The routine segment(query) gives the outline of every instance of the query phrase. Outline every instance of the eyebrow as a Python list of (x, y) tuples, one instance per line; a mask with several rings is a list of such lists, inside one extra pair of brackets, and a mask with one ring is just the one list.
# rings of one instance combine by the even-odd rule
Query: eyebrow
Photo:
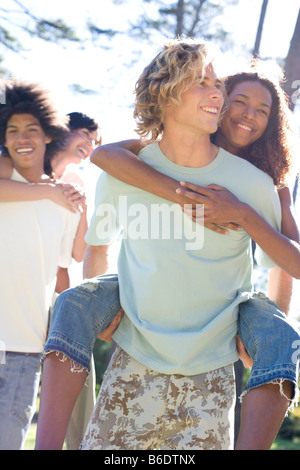
[[(235, 97), (240, 96), (246, 99), (250, 99), (248, 98), (250, 97), (242, 93), (237, 93), (239, 94), (235, 95)], [(260, 105), (268, 108), (268, 109), (272, 109), (270, 108), (272, 107), (267, 104), (262, 102), (261, 104), (260, 102)]]
[[(206, 76), (203, 77), (200, 75), (197, 77), (200, 78), (203, 80), (209, 81), (210, 79), (210, 77)], [(222, 85), (223, 82), (221, 81), (223, 80), (217, 79), (215, 80), (215, 84)]]
[[(26, 127), (30, 127), (35, 126), (39, 127), (39, 124), (35, 123), (30, 123), (26, 125)], [(11, 128), (18, 128), (18, 125), (16, 125), (10, 124), (6, 126), (6, 129)]]

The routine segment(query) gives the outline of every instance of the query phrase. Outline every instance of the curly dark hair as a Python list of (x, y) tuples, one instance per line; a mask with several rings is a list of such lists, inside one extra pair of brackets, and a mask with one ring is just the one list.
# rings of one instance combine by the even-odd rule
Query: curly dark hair
[(83, 128), (87, 129), (90, 131), (94, 131), (98, 130), (99, 127), (97, 122), (92, 118), (80, 112), (72, 112), (67, 114), (68, 122), (68, 126), (71, 131), (72, 131)]
[(287, 97), (280, 85), (274, 82), (269, 78), (257, 72), (244, 72), (229, 76), (225, 80), (225, 85), (228, 96), (239, 83), (247, 81), (259, 82), (268, 89), (272, 97), (272, 106), (267, 127), (263, 135), (255, 142), (243, 152), (239, 156), (247, 160), (260, 169), (270, 175), (273, 179), (276, 186), (284, 185), (292, 169), (292, 161), (295, 156), (294, 151), (294, 135), (291, 123), (291, 111), (289, 110)]
[(5, 135), (8, 120), (15, 114), (30, 114), (39, 120), (41, 126), (45, 134), (52, 139), (50, 143), (46, 145), (44, 165), (44, 170), (47, 175), (52, 176), (51, 160), (54, 155), (61, 147), (69, 131), (66, 119), (61, 117), (55, 107), (52, 99), (48, 91), (41, 88), (39, 84), (34, 83), (30, 83), (14, 80), (2, 81), (1, 86), (4, 91), (5, 100), (5, 104), (0, 104), (0, 143), (2, 155), (9, 156), (8, 152), (5, 146)]

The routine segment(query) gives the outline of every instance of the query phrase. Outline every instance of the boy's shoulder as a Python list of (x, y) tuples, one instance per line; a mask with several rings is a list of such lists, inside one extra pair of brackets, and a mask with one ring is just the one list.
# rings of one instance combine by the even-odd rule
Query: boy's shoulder
[(229, 167), (234, 172), (232, 174), (237, 173), (242, 176), (244, 173), (250, 182), (250, 178), (255, 178), (256, 180), (260, 180), (273, 186), (274, 184), (272, 177), (265, 172), (254, 165), (250, 162), (243, 158), (235, 155), (221, 148), (219, 150), (223, 158), (225, 165)]

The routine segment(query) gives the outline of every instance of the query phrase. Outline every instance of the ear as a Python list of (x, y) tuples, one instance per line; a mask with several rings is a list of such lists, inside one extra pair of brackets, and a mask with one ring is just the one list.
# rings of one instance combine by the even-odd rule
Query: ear
[(45, 142), (47, 144), (48, 144), (52, 142), (52, 138), (47, 136), (46, 135)]

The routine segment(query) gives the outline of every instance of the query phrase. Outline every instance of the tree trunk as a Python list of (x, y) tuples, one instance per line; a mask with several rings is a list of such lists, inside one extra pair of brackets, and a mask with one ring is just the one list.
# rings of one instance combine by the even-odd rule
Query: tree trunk
[(257, 31), (255, 43), (253, 53), (253, 55), (256, 59), (259, 55), (259, 52), (262, 35), (263, 28), (266, 12), (268, 4), (268, 0), (263, 0), (258, 28)]
[(289, 98), (289, 105), (291, 110), (293, 111), (298, 97), (299, 97), (300, 83), (300, 8), (299, 11), (298, 16), (293, 36), (291, 40), (290, 47), (285, 62), (285, 74), (286, 80), (283, 85), (283, 89)]
[(181, 36), (183, 33), (183, 27), (184, 9), (184, 0), (178, 0), (176, 12), (177, 19), (176, 26), (176, 37), (179, 36)]
[[(286, 80), (283, 84), (283, 88), (286, 94), (289, 99), (289, 106), (292, 112), (293, 111), (297, 100), (300, 96), (299, 92), (300, 88), (300, 22), (300, 10), (299, 8), (298, 16), (295, 27), (289, 50), (285, 62), (285, 76)], [(299, 185), (297, 179), (294, 186), (293, 195), (293, 199), (295, 203), (298, 193)]]

